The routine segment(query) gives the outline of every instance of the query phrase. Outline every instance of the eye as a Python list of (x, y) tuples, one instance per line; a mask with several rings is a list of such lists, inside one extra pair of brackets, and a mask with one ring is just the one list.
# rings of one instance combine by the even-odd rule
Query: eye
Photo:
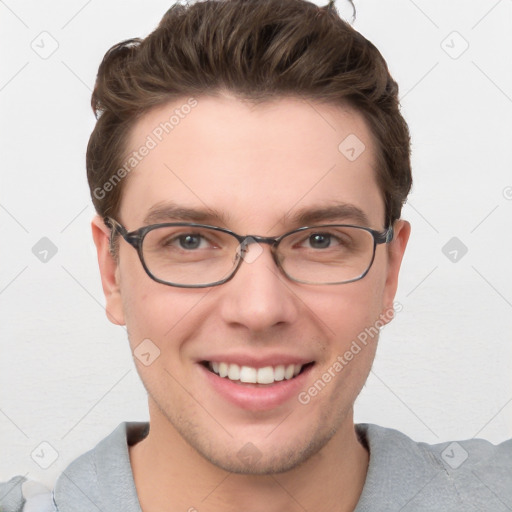
[(322, 252), (345, 251), (353, 249), (357, 239), (357, 235), (362, 236), (355, 229), (348, 227), (336, 227), (324, 229), (321, 227), (317, 229), (313, 228), (292, 234), (286, 244), (282, 246), (283, 251), (288, 247), (291, 249), (314, 252)]
[(163, 247), (172, 247), (189, 251), (212, 248), (215, 244), (205, 236), (199, 233), (181, 233), (166, 237), (162, 244)]
[(174, 258), (179, 254), (185, 257), (211, 257), (214, 251), (217, 253), (221, 250), (227, 250), (230, 246), (231, 241), (229, 235), (206, 228), (191, 226), (174, 226), (160, 226), (148, 232), (144, 239), (144, 243), (143, 250), (146, 255), (150, 253), (157, 254), (168, 257), (172, 254)]
[(324, 249), (330, 247), (334, 241), (332, 235), (328, 233), (314, 233), (309, 236), (307, 240), (311, 248), (316, 249)]
[(197, 234), (186, 234), (178, 236), (173, 242), (172, 239), (168, 245), (178, 242), (181, 248), (188, 250), (203, 248), (208, 245), (205, 239), (201, 235)]

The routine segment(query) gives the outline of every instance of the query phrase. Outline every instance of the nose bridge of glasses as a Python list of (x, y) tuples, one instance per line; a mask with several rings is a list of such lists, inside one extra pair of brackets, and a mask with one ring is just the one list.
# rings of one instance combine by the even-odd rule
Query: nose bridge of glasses
[(240, 246), (240, 252), (243, 256), (247, 254), (249, 249), (249, 245), (257, 245), (260, 250), (257, 251), (259, 256), (263, 250), (260, 245), (262, 244), (270, 245), (272, 250), (272, 254), (274, 254), (275, 247), (277, 246), (278, 239), (271, 237), (266, 237), (255, 235), (248, 235), (239, 238)]
[[(262, 244), (270, 245), (272, 258), (278, 266), (278, 263), (275, 252), (278, 240), (276, 238), (259, 236), (257, 235), (248, 235), (239, 238), (239, 254), (246, 263), (253, 263), (263, 252)], [(255, 246), (249, 251), (250, 245)]]
[(277, 244), (277, 239), (272, 237), (266, 237), (255, 235), (246, 235), (240, 239), (240, 244), (243, 251), (248, 246), (252, 244), (267, 244), (273, 246)]

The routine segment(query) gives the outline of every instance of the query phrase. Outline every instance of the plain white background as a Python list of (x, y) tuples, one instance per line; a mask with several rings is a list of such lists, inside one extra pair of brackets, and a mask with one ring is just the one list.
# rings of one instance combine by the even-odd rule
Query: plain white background
[[(381, 50), (401, 88), (401, 104), (412, 133), (414, 188), (402, 215), (412, 223), (412, 234), (404, 262), (397, 299), (404, 307), (392, 324), (383, 329), (374, 369), (356, 405), (356, 420), (397, 428), (415, 439), (432, 443), (478, 436), (496, 443), (512, 436), (512, 269), (512, 151), (512, 1), (367, 0), (358, 2), (355, 26)], [(85, 148), (95, 121), (89, 103), (97, 68), (106, 50), (119, 41), (151, 32), (170, 5), (169, 1), (100, 0), (34, 1), (7, 0), (0, 2), (0, 44), (3, 49), (0, 82), (1, 163), (0, 214), (1, 231), (0, 300), (1, 355), (0, 360), (0, 481), (18, 474), (52, 485), (57, 475), (76, 457), (111, 432), (123, 420), (147, 420), (145, 393), (133, 365), (124, 329), (109, 324), (104, 314), (102, 293), (89, 226), (93, 213), (85, 176)], [(43, 237), (50, 239), (57, 252), (44, 263), (36, 256)], [(351, 10), (338, 0), (340, 13), (349, 18)]]

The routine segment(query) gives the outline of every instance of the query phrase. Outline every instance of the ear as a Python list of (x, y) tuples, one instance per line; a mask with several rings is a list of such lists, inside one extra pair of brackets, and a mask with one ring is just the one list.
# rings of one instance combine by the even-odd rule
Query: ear
[(396, 220), (394, 227), (394, 235), (393, 240), (389, 243), (387, 248), (388, 252), (387, 254), (388, 258), (386, 280), (383, 301), (383, 314), (393, 309), (393, 303), (397, 288), (400, 267), (409, 238), (411, 230), (410, 223), (404, 220)]
[(118, 263), (112, 255), (110, 251), (110, 230), (105, 224), (103, 220), (100, 216), (95, 216), (91, 223), (93, 239), (96, 246), (99, 268), (101, 276), (102, 286), (106, 301), (106, 314), (108, 319), (113, 323), (119, 325), (124, 325), (125, 323), (120, 290)]

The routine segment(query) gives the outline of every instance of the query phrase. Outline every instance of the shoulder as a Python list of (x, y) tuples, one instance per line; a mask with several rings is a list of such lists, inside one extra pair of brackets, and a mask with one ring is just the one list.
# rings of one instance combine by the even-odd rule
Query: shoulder
[(86, 510), (121, 510), (125, 512), (141, 512), (133, 478), (129, 456), (129, 445), (134, 444), (146, 436), (149, 428), (148, 423), (121, 423), (116, 429), (93, 448), (70, 463), (57, 479), (53, 492), (38, 483), (30, 481), (19, 475), (6, 482), (0, 482), (0, 512), (82, 512)]
[(55, 510), (51, 491), (41, 484), (27, 479), (21, 476), (15, 476), (7, 482), (0, 482), (0, 511), (5, 512), (54, 512)]
[(479, 439), (453, 441), (436, 444), (429, 444), (415, 441), (399, 431), (369, 424), (358, 424), (356, 430), (362, 442), (366, 444), (370, 454), (370, 463), (366, 481), (357, 511), (371, 510), (370, 504), (375, 505), (375, 501), (379, 495), (388, 500), (390, 506), (381, 510), (395, 510), (403, 508), (403, 512), (410, 510), (448, 510), (459, 511), (488, 510), (499, 511), (512, 509), (512, 439), (498, 445)]
[(54, 491), (54, 499), (59, 512), (72, 512), (90, 509), (109, 510), (123, 510), (123, 512), (140, 512), (129, 456), (129, 444), (133, 444), (145, 436), (148, 428), (148, 423), (121, 423), (113, 432), (101, 441), (91, 450), (85, 453), (72, 462), (62, 473), (56, 483)]

